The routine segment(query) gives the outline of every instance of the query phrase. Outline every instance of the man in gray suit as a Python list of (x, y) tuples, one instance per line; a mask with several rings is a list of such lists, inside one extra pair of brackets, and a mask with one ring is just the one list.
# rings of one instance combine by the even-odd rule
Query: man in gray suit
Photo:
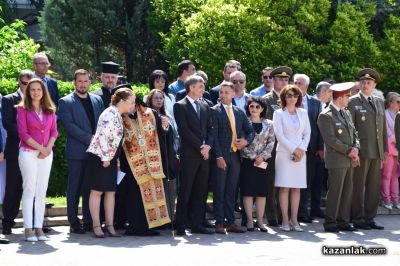
[(232, 101), (235, 95), (234, 83), (223, 81), (220, 86), (219, 97), (221, 102), (212, 108), (212, 120), (214, 125), (213, 130), (214, 141), (213, 156), (215, 160), (212, 165), (213, 197), (213, 202), (214, 216), (216, 220), (215, 233), (225, 234), (224, 224), (226, 219), (226, 232), (242, 233), (246, 232), (246, 228), (239, 227), (235, 223), (234, 211), (235, 203), (235, 192), (238, 184), (240, 172), (240, 150), (252, 142), (255, 136), (255, 132), (249, 120), (244, 112), (238, 107), (233, 105)]
[[(311, 223), (312, 219), (308, 209), (310, 204), (311, 190), (315, 174), (315, 165), (317, 162), (317, 155), (323, 162), (324, 156), (323, 141), (317, 124), (317, 120), (322, 109), (321, 102), (307, 94), (307, 92), (310, 82), (310, 78), (304, 74), (295, 74), (293, 80), (294, 80), (294, 84), (298, 86), (302, 92), (302, 107), (307, 111), (311, 128), (311, 132), (310, 141), (306, 152), (307, 166), (307, 188), (301, 190), (301, 196), (298, 217), (298, 221), (303, 222)], [(320, 212), (320, 206), (314, 206), (310, 209), (319, 210)], [(322, 212), (315, 215), (319, 217), (323, 216)]]
[(349, 107), (352, 117), (354, 123), (360, 139), (360, 167), (356, 168), (354, 174), (354, 181), (352, 205), (352, 218), (354, 227), (365, 230), (376, 229), (384, 230), (384, 227), (376, 224), (374, 220), (377, 213), (380, 197), (380, 175), (381, 163), (386, 158), (388, 150), (387, 143), (387, 134), (384, 101), (380, 98), (373, 95), (373, 91), (379, 78), (379, 74), (371, 68), (361, 69), (357, 75), (361, 85), (361, 91), (350, 98)]
[[(75, 91), (59, 100), (58, 110), (59, 118), (64, 128), (66, 135), (65, 156), (68, 163), (67, 211), (70, 226), (70, 232), (81, 234), (91, 230), (91, 218), (88, 205), (89, 195), (89, 188), (83, 185), (83, 180), (87, 157), (86, 151), (96, 130), (98, 119), (104, 108), (103, 102), (100, 96), (87, 92), (91, 82), (89, 71), (78, 69), (74, 75), (74, 81)], [(83, 219), (84, 223), (83, 227), (77, 215), (79, 199), (82, 189), (83, 207)]]
[[(274, 88), (262, 98), (265, 100), (267, 109), (266, 110), (266, 118), (272, 120), (274, 111), (280, 108), (278, 101), (280, 92), (284, 87), (288, 85), (289, 79), (293, 72), (291, 68), (286, 66), (280, 66), (274, 69), (273, 69), (270, 75), (273, 77), (274, 83)], [(269, 226), (278, 226), (277, 201), (275, 185), (274, 186), (275, 178), (275, 167), (276, 145), (271, 153), (271, 158), (267, 160), (269, 171), (267, 171), (268, 179), (268, 193), (267, 195), (266, 214)]]
[(325, 165), (329, 172), (328, 181), (328, 189), (326, 203), (326, 211), (324, 227), (326, 232), (351, 231), (358, 231), (350, 225), (350, 220), (351, 204), (353, 181), (353, 168), (359, 164), (359, 159), (358, 152), (360, 148), (356, 132), (349, 111), (345, 109), (348, 103), (350, 94), (350, 89), (355, 83), (351, 82), (332, 85), (333, 96), (333, 100), (329, 106), (322, 111), (318, 118), (318, 123), (325, 145)]

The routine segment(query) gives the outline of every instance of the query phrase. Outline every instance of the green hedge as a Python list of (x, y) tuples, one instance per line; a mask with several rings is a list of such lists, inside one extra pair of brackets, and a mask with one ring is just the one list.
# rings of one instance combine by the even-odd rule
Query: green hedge
[[(65, 195), (67, 184), (67, 166), (66, 161), (64, 157), (65, 137), (64, 129), (58, 121), (58, 126), (59, 136), (55, 144), (54, 156), (52, 168), (47, 195), (50, 196), (61, 196)], [(5, 95), (11, 93), (15, 91), (17, 87), (17, 81), (14, 79), (6, 79), (2, 78), (4, 79), (0, 79), (0, 94)], [(74, 91), (74, 87), (72, 82), (66, 82), (58, 81), (58, 85), (60, 96), (62, 97)], [(149, 92), (149, 88), (145, 85), (141, 84), (134, 84), (133, 88), (137, 96), (141, 98)], [(101, 87), (101, 83), (96, 83), (91, 86), (90, 91), (96, 90)]]

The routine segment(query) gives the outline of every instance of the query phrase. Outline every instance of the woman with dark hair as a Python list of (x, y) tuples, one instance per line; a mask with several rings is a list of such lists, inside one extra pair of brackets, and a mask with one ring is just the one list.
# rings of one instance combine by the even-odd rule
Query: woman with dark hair
[[(53, 157), (53, 150), (54, 143), (58, 136), (57, 126), (55, 113), (56, 109), (44, 84), (41, 79), (35, 78), (29, 81), (22, 101), (17, 107), (17, 125), (20, 142), (20, 148), (18, 160), (23, 182), (22, 209), (24, 221), (25, 237), (26, 241), (43, 241), (48, 240), (42, 229), (44, 216), (46, 195)], [(35, 227), (35, 232), (31, 229)]]
[[(306, 158), (305, 153), (307, 149), (310, 138), (311, 129), (307, 111), (300, 107), (302, 103), (301, 90), (295, 85), (288, 85), (280, 92), (280, 100), (281, 108), (275, 111), (273, 117), (273, 122), (276, 138), (278, 142), (276, 150), (276, 164), (275, 187), (280, 187), (279, 194), (279, 199), (282, 216), (282, 223), (281, 230), (286, 231), (294, 230), (297, 231), (303, 231), (297, 220), (300, 197), (300, 188), (307, 188), (306, 179)], [(291, 215), (291, 220), (289, 221), (288, 215), (289, 195), (290, 193)]]
[[(167, 76), (165, 72), (161, 70), (155, 70), (150, 74), (149, 79), (149, 86), (150, 90), (158, 89), (159, 90), (163, 92), (164, 96), (165, 108), (169, 115), (173, 117), (173, 106), (175, 102), (175, 97), (173, 94), (169, 93), (168, 85), (167, 80), (168, 82)], [(146, 103), (146, 98), (144, 100)]]
[(135, 107), (135, 101), (136, 97), (132, 90), (128, 88), (121, 88), (116, 90), (111, 99), (111, 106), (104, 110), (100, 116), (98, 122), (96, 132), (87, 151), (88, 153), (88, 160), (86, 168), (86, 180), (90, 180), (91, 184), (91, 189), (89, 201), (89, 207), (93, 222), (93, 231), (96, 238), (104, 238), (100, 221), (100, 202), (101, 196), (104, 192), (104, 202), (106, 229), (110, 236), (118, 236), (115, 231), (113, 222), (115, 199), (115, 192), (117, 184), (117, 174), (118, 170), (117, 161), (122, 148), (122, 141), (124, 133), (124, 127), (121, 115), (125, 113), (129, 113), (133, 111)]
[(255, 198), (257, 221), (257, 226), (263, 233), (268, 231), (263, 223), (263, 219), (266, 201), (267, 189), (267, 172), (268, 170), (266, 160), (271, 157), (271, 153), (274, 147), (275, 139), (272, 121), (265, 118), (266, 108), (264, 101), (259, 97), (249, 97), (245, 105), (245, 110), (247, 115), (251, 121), (256, 134), (253, 142), (241, 150), (242, 163), (241, 167), (240, 190), (243, 197), (243, 203), (247, 218), (247, 231), (254, 231), (253, 219), (252, 215), (253, 211), (253, 199)]
[(179, 137), (175, 125), (175, 123), (172, 116), (168, 115), (165, 109), (164, 93), (157, 89), (153, 89), (150, 93), (147, 98), (147, 106), (153, 109), (162, 117), (167, 117), (169, 121), (169, 130), (164, 139), (161, 139), (160, 144), (160, 148), (162, 157), (163, 171), (166, 176), (163, 180), (169, 214), (173, 217), (175, 208), (176, 192), (176, 178), (178, 174), (177, 152), (179, 148)]

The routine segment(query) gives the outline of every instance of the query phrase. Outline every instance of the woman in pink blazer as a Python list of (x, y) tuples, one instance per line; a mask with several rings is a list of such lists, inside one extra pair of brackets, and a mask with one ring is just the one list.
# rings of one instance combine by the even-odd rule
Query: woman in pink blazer
[(17, 107), (17, 126), (20, 139), (19, 164), (23, 181), (22, 210), (24, 221), (25, 235), (26, 241), (43, 241), (48, 240), (42, 229), (44, 216), (46, 195), (53, 157), (52, 149), (55, 141), (58, 135), (55, 112), (56, 108), (50, 97), (46, 87), (40, 79), (35, 78), (30, 80), (21, 103)]

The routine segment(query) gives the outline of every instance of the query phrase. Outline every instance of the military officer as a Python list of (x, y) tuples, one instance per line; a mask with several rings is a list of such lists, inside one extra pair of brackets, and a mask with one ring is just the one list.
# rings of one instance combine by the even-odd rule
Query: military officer
[[(270, 74), (273, 78), (274, 82), (274, 88), (262, 98), (265, 100), (266, 106), (266, 118), (272, 120), (274, 111), (280, 108), (278, 101), (280, 92), (283, 88), (289, 84), (289, 80), (293, 73), (292, 68), (285, 66), (279, 66), (272, 70)], [(272, 153), (272, 157), (267, 160), (269, 171), (267, 171), (268, 179), (268, 190), (267, 194), (266, 215), (268, 222), (269, 226), (278, 226), (278, 215), (277, 200), (274, 183), (275, 177), (275, 167), (276, 145)]]
[(318, 125), (324, 141), (325, 166), (328, 170), (328, 189), (326, 201), (326, 212), (324, 226), (325, 232), (352, 231), (356, 231), (356, 229), (350, 225), (350, 220), (353, 180), (353, 172), (354, 166), (359, 165), (359, 158), (358, 154), (359, 148), (359, 142), (353, 122), (349, 111), (345, 109), (349, 101), (350, 94), (350, 90), (354, 85), (353, 81), (331, 85), (333, 99), (328, 107), (322, 111), (318, 118)]
[(385, 159), (388, 150), (387, 145), (387, 134), (386, 129), (384, 101), (380, 98), (376, 97), (372, 93), (376, 86), (376, 82), (380, 79), (379, 74), (374, 70), (370, 68), (365, 68), (358, 72), (357, 76), (360, 82), (361, 88), (360, 92), (350, 98), (348, 107), (351, 113), (354, 124), (360, 139), (360, 167), (356, 168), (354, 174), (354, 179), (352, 205), (352, 220), (355, 228), (367, 230), (372, 229), (384, 229), (384, 227), (376, 224), (374, 220), (377, 212), (380, 196), (380, 170), (382, 161)]

